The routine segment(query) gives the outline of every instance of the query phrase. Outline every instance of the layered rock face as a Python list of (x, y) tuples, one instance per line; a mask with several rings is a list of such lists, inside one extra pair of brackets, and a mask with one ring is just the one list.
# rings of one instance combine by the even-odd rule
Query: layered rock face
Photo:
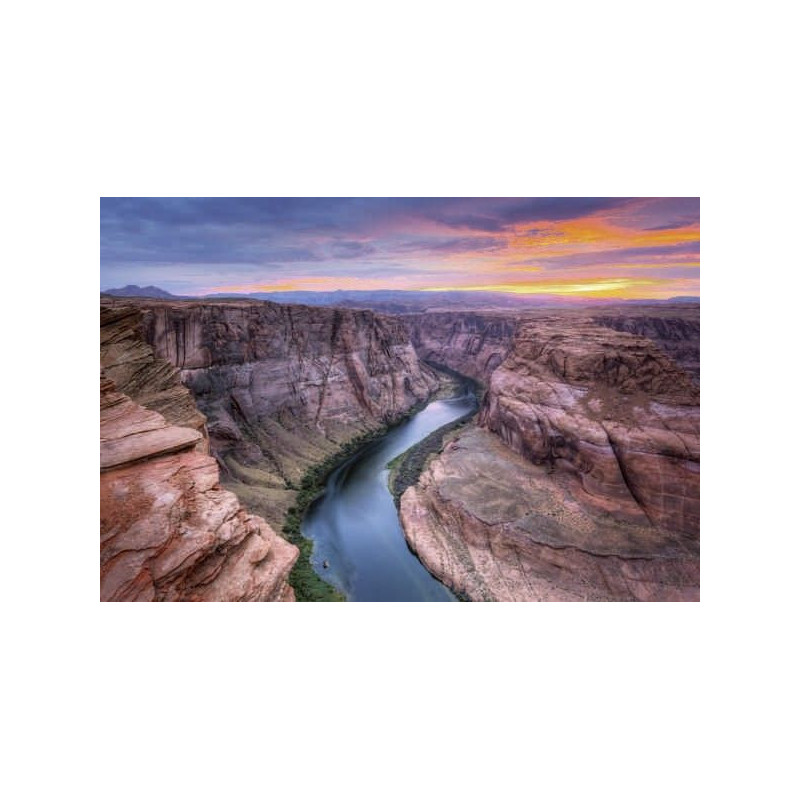
[(553, 473), (509, 450), (493, 433), (472, 425), (454, 437), (423, 474), (418, 485), (407, 490), (401, 498), (400, 515), (406, 537), (426, 568), (461, 595), (480, 601), (528, 601), (697, 600), (699, 592), (699, 560), (696, 550), (679, 537), (649, 525), (621, 519), (611, 512), (601, 512), (585, 503), (580, 486), (565, 473)]
[[(122, 303), (107, 302), (100, 305), (100, 364), (107, 378), (115, 383), (117, 390), (143, 406), (162, 415), (172, 424), (205, 432), (205, 416), (198, 410), (190, 392), (181, 382), (179, 370), (163, 359), (157, 359), (151, 347), (144, 341), (142, 328), (143, 316), (140, 308)], [(198, 448), (207, 451), (207, 438), (203, 435), (198, 443)]]
[(691, 305), (685, 308), (673, 307), (666, 308), (650, 307), (626, 310), (626, 313), (602, 313), (593, 315), (592, 320), (597, 324), (621, 331), (649, 338), (694, 378), (698, 386), (700, 375), (700, 317), (699, 306)]
[(442, 365), (482, 382), (486, 382), (494, 369), (502, 362), (509, 351), (517, 324), (515, 318), (509, 315), (471, 312), (439, 312), (424, 314), (410, 314), (403, 317), (415, 348), (420, 358)]
[(401, 518), (407, 537), (428, 568), (454, 588), (475, 599), (589, 599), (690, 600), (699, 598), (699, 390), (692, 377), (651, 339), (595, 324), (586, 314), (537, 316), (519, 322), (506, 360), (492, 371), (478, 423), (483, 428), (460, 434), (426, 470), (417, 487), (408, 490), (401, 499)]
[(547, 319), (519, 326), (511, 354), (493, 374), (479, 421), (512, 449), (534, 462), (575, 473), (588, 497), (598, 506), (613, 508), (617, 514), (648, 522), (695, 537), (699, 534), (699, 390), (685, 372), (659, 350), (650, 340), (573, 320)]
[(403, 322), (364, 310), (281, 305), (254, 301), (188, 302), (141, 301), (144, 336), (158, 355), (180, 369), (182, 380), (207, 418), (212, 450), (223, 466), (223, 483), (234, 490), (246, 505), (278, 528), (294, 498), (294, 488), (308, 467), (333, 453), (347, 440), (392, 422), (429, 397), (438, 384), (436, 374), (420, 363)]
[[(293, 593), (286, 580), (299, 552), (294, 546), (281, 539), (264, 520), (243, 510), (234, 494), (220, 487), (217, 462), (206, 453), (209, 444), (203, 433), (204, 417), (191, 405), (191, 398), (178, 382), (175, 369), (153, 357), (153, 352), (136, 337), (140, 318), (139, 310), (116, 308), (101, 316), (101, 364), (100, 428), (101, 442), (101, 600), (121, 601), (132, 600), (293, 600)], [(171, 424), (164, 415), (133, 401), (128, 395), (120, 392), (109, 375), (116, 375), (133, 390), (186, 425)], [(154, 376), (153, 386), (143, 377), (147, 374)]]

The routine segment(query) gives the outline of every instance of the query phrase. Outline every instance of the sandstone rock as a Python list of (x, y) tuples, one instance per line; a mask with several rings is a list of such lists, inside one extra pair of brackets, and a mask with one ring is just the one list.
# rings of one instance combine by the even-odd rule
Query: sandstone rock
[(276, 535), (263, 519), (246, 513), (234, 495), (218, 486), (219, 471), (214, 459), (196, 450), (199, 431), (169, 425), (161, 414), (147, 410), (116, 391), (113, 382), (103, 376), (101, 383), (101, 583), (101, 600), (289, 600), (294, 596), (286, 580), (299, 551)]
[(554, 318), (520, 324), (509, 357), (494, 371), (478, 422), (500, 436), (510, 448), (536, 463), (571, 472), (578, 476), (587, 495), (597, 507), (614, 508), (617, 513), (635, 522), (644, 516), (649, 522), (695, 537), (699, 536), (699, 390), (689, 376), (648, 339), (595, 326), (590, 322)]
[(420, 363), (403, 322), (370, 311), (285, 305), (253, 301), (176, 302), (144, 300), (136, 303), (142, 316), (141, 335), (158, 356), (180, 369), (180, 376), (206, 418), (212, 450), (221, 463), (223, 481), (251, 508), (279, 528), (294, 499), (294, 489), (307, 469), (338, 450), (345, 441), (394, 421), (428, 398), (438, 385), (436, 374)]
[(700, 317), (699, 306), (691, 305), (685, 308), (671, 306), (667, 308), (650, 307), (630, 308), (623, 313), (619, 311), (592, 314), (592, 320), (597, 324), (650, 339), (692, 376), (698, 385), (700, 376)]
[(119, 391), (146, 408), (159, 413), (171, 424), (195, 429), (203, 435), (197, 447), (207, 452), (207, 440), (205, 436), (205, 417), (198, 410), (190, 392), (181, 382), (179, 370), (162, 359), (156, 358), (152, 348), (144, 341), (142, 328), (143, 316), (140, 309), (128, 302), (106, 300), (100, 303), (100, 365), (108, 379), (112, 380)]
[(503, 361), (510, 348), (517, 322), (511, 315), (471, 312), (439, 312), (422, 314), (410, 314), (403, 317), (419, 357), (444, 366), (485, 383), (494, 369)]
[(493, 346), (502, 357), (498, 364), (480, 360), (486, 346), (464, 335), (457, 320), (415, 320), (412, 335), (424, 353), (436, 353), (444, 364), (467, 372), (472, 351), (473, 372), (488, 383), (478, 421), (482, 429), (466, 431), (429, 464), (417, 485), (401, 497), (401, 519), (407, 539), (428, 568), (456, 591), (479, 600), (695, 600), (699, 598), (699, 322), (698, 309), (617, 310), (603, 312), (532, 312), (514, 321), (508, 343), (509, 327), (500, 327)]
[(418, 485), (406, 491), (401, 498), (401, 519), (407, 539), (426, 567), (454, 590), (474, 600), (520, 601), (609, 600), (699, 600), (699, 549), (680, 536), (653, 526), (645, 518), (639, 523), (621, 519), (616, 513), (587, 506), (578, 480), (566, 473), (553, 473), (510, 451), (487, 430), (470, 427), (451, 442), (423, 475)]

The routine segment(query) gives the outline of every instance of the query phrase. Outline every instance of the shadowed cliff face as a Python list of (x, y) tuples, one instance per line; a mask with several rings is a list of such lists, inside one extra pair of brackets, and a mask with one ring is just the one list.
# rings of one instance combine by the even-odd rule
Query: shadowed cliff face
[(420, 358), (442, 365), (485, 383), (494, 369), (504, 360), (510, 348), (517, 322), (510, 315), (468, 312), (442, 312), (438, 313), (405, 315), (403, 319), (408, 327), (412, 341)]
[(207, 418), (212, 450), (224, 468), (223, 481), (251, 508), (279, 527), (294, 499), (294, 488), (308, 467), (324, 459), (351, 438), (397, 420), (428, 397), (439, 384), (434, 372), (420, 363), (403, 323), (396, 319), (358, 310), (289, 306), (258, 302), (177, 303), (144, 301), (140, 305), (144, 314), (143, 333), (158, 355), (181, 369), (182, 380)]
[[(101, 600), (293, 600), (293, 593), (286, 580), (298, 554), (297, 548), (281, 539), (264, 520), (243, 510), (234, 494), (220, 487), (217, 462), (209, 455), (203, 415), (199, 413), (173, 367), (157, 358), (141, 338), (141, 313), (134, 307), (101, 308), (101, 385), (100, 408), (101, 470), (100, 480), (101, 508), (100, 532)], [(115, 379), (138, 401), (120, 391)]]

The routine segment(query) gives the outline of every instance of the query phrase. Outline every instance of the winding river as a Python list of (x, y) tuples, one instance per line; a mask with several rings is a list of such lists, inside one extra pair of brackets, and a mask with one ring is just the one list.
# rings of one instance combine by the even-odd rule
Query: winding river
[(327, 481), (324, 493), (310, 506), (301, 526), (302, 535), (314, 541), (312, 564), (317, 574), (340, 590), (351, 601), (455, 601), (457, 597), (427, 571), (407, 546), (389, 487), (387, 463), (437, 429), (475, 410), (477, 406), (475, 393), (465, 384), (456, 397), (433, 401), (420, 412), (391, 430), (384, 436), (366, 445), (335, 469)]

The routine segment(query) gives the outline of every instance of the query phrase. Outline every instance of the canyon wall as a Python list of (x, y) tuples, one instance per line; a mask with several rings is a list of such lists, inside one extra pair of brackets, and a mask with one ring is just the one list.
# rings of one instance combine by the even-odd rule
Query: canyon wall
[(181, 378), (206, 418), (212, 450), (223, 469), (223, 484), (234, 491), (247, 506), (279, 528), (295, 497), (294, 490), (307, 469), (337, 451), (346, 441), (396, 421), (430, 396), (439, 383), (435, 373), (420, 362), (402, 321), (363, 310), (283, 305), (249, 301), (190, 302), (142, 301), (143, 336), (159, 356), (181, 370)]
[(409, 314), (402, 317), (409, 330), (410, 337), (420, 358), (436, 364), (440, 364), (486, 384), (493, 370), (504, 360), (510, 348), (516, 326), (516, 320), (512, 315), (497, 313), (461, 312), (438, 312), (422, 314)]
[(699, 307), (691, 305), (684, 308), (674, 307), (661, 308), (657, 307), (645, 307), (637, 309), (626, 309), (625, 313), (615, 312), (600, 312), (592, 315), (592, 321), (597, 324), (650, 339), (694, 378), (695, 382), (699, 385), (700, 371), (700, 320)]
[(156, 356), (141, 338), (142, 313), (135, 307), (114, 304), (101, 307), (100, 456), (100, 593), (102, 601), (159, 600), (294, 600), (287, 578), (299, 551), (283, 539), (262, 519), (243, 510), (235, 495), (219, 486), (219, 470), (215, 459), (209, 456), (204, 416), (197, 410), (176, 369)]
[(521, 324), (510, 355), (493, 374), (478, 422), (499, 436), (512, 449), (534, 462), (576, 474), (588, 498), (597, 505), (639, 519), (642, 515), (652, 523), (693, 537), (699, 534), (699, 390), (687, 374), (648, 339), (574, 320), (563, 321), (556, 318)]
[[(100, 315), (100, 365), (106, 377), (114, 383), (117, 390), (146, 408), (159, 413), (171, 424), (194, 429), (204, 434), (206, 418), (197, 408), (190, 391), (181, 383), (179, 371), (166, 360), (155, 357), (153, 350), (144, 340), (142, 330), (143, 315), (140, 309), (132, 305), (121, 303), (101, 303)], [(204, 435), (198, 443), (198, 448), (207, 452), (208, 438)]]
[(546, 466), (537, 465), (507, 448), (497, 436), (472, 424), (451, 437), (440, 455), (434, 458), (416, 486), (406, 490), (400, 501), (400, 515), (406, 538), (428, 570), (462, 596), (478, 601), (696, 601), (699, 596), (699, 554), (683, 537), (641, 522), (619, 517), (612, 511), (601, 512), (586, 502), (579, 484), (566, 473), (550, 472)]
[[(625, 309), (608, 324), (599, 324), (587, 314), (536, 314), (519, 320), (505, 359), (491, 371), (477, 425), (455, 436), (430, 464), (417, 485), (401, 497), (401, 518), (408, 539), (427, 567), (455, 589), (475, 599), (694, 599), (699, 596), (699, 390), (693, 375), (671, 358), (653, 337), (670, 339), (669, 325), (653, 324), (637, 311), (631, 314), (650, 337), (620, 331), (629, 315)], [(699, 340), (686, 335), (686, 351), (696, 344), (699, 364)]]

